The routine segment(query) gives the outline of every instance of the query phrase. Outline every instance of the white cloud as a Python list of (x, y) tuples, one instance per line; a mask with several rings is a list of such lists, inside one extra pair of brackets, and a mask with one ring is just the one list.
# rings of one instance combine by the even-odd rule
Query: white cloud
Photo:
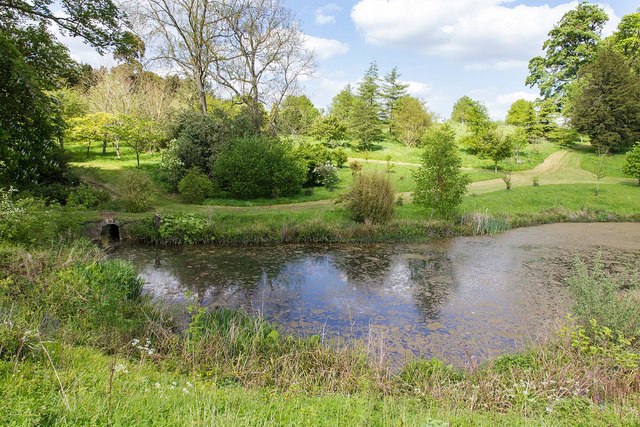
[(336, 18), (335, 14), (343, 9), (335, 3), (329, 3), (315, 10), (315, 20), (317, 24), (321, 25), (332, 24), (336, 22)]
[[(543, 5), (539, 6), (515, 5), (508, 0), (359, 0), (351, 12), (352, 19), (369, 44), (415, 50), (425, 54), (455, 60), (465, 61), (467, 70), (503, 69), (520, 68), (533, 56), (539, 53), (549, 30), (566, 12), (576, 7), (577, 0), (555, 6)], [(611, 7), (604, 5), (611, 19), (604, 32), (609, 33), (619, 20)]]
[(411, 95), (418, 98), (423, 98), (431, 93), (432, 88), (429, 84), (421, 82), (413, 81), (401, 81), (401, 83), (408, 85), (407, 92)]
[(324, 60), (328, 59), (334, 56), (347, 54), (349, 50), (349, 45), (334, 39), (330, 39), (317, 37), (308, 35), (304, 35), (304, 44), (307, 49), (314, 51), (319, 59)]

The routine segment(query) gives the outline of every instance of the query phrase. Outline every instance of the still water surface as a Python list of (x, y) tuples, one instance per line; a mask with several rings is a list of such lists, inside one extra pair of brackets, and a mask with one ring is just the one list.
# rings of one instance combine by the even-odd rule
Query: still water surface
[(585, 259), (600, 253), (612, 269), (637, 268), (640, 257), (640, 224), (556, 224), (518, 229), (493, 237), (463, 237), (422, 244), (338, 245), (285, 245), (262, 247), (223, 247), (211, 246), (168, 248), (124, 245), (113, 256), (133, 262), (145, 280), (145, 292), (168, 302), (184, 302), (187, 294), (194, 294), (204, 306), (241, 308), (281, 325), (284, 330), (302, 335), (320, 334), (327, 338), (363, 339), (391, 359), (400, 362), (414, 356), (437, 357), (458, 365), (481, 361), (492, 356), (519, 348), (551, 331), (560, 319), (570, 311), (571, 304), (564, 280), (570, 274), (572, 261), (578, 252)]

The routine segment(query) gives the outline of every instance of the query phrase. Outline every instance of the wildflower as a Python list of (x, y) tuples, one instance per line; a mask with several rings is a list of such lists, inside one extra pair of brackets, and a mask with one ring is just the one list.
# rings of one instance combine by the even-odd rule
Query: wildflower
[(155, 382), (154, 386), (155, 386), (156, 389), (160, 389), (161, 386), (159, 382)]
[(183, 387), (182, 390), (182, 391), (184, 394), (188, 394), (189, 392), (189, 390), (188, 389)]
[(125, 364), (119, 363), (114, 366), (114, 372), (119, 373), (126, 374), (129, 372)]

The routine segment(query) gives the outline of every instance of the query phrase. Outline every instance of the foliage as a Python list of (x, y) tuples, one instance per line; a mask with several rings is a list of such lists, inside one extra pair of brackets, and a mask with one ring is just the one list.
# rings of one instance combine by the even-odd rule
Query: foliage
[(622, 170), (625, 174), (633, 177), (637, 179), (640, 186), (640, 142), (636, 142), (634, 148), (626, 154), (625, 158), (625, 162)]
[(152, 183), (146, 173), (140, 170), (130, 169), (122, 172), (120, 188), (122, 199), (125, 209), (130, 212), (143, 212), (147, 210), (151, 207), (153, 196), (153, 188)]
[(167, 215), (162, 217), (160, 226), (158, 230), (159, 235), (165, 243), (180, 244), (191, 244), (203, 242), (209, 243), (213, 242), (212, 232), (213, 224), (209, 222), (206, 218), (189, 213), (182, 212), (174, 215)]
[(18, 191), (11, 187), (7, 190), (0, 188), (0, 242), (9, 242), (32, 243), (36, 240), (32, 230), (48, 225), (40, 215), (38, 215), (38, 211), (42, 211), (44, 207), (42, 201), (32, 198), (25, 198), (17, 199), (14, 194)]
[(93, 187), (83, 183), (78, 186), (73, 188), (68, 195), (66, 202), (67, 206), (85, 209), (89, 209), (97, 207), (104, 203), (108, 202), (111, 198), (110, 194), (106, 191), (100, 188)]
[(69, 129), (67, 133), (67, 139), (71, 142), (86, 146), (86, 158), (89, 159), (91, 145), (94, 143), (102, 144), (102, 153), (106, 155), (106, 151), (108, 143), (113, 141), (117, 133), (116, 128), (117, 124), (115, 115), (103, 112), (99, 112), (71, 118), (68, 122)]
[(233, 124), (230, 118), (222, 110), (215, 108), (209, 115), (192, 111), (185, 111), (178, 115), (169, 132), (171, 138), (175, 139), (167, 155), (166, 168), (173, 170), (173, 179), (178, 181), (182, 178), (180, 169), (182, 166), (184, 173), (193, 168), (198, 168), (209, 176), (220, 153), (227, 148), (230, 139), (234, 134), (232, 128)]
[(577, 91), (571, 101), (571, 123), (578, 131), (586, 134), (590, 137), (592, 145), (614, 152), (629, 146), (640, 138), (640, 77), (632, 71), (622, 55), (609, 49), (601, 49), (593, 63), (581, 69), (581, 77)]
[(640, 319), (637, 315), (638, 296), (633, 294), (634, 290), (640, 289), (640, 278), (637, 272), (632, 271), (616, 274), (609, 273), (606, 269), (600, 256), (593, 263), (591, 270), (587, 267), (586, 263), (579, 259), (575, 261), (574, 274), (567, 280), (574, 298), (573, 312), (587, 326), (593, 320), (598, 325), (609, 328), (617, 333), (635, 339), (640, 338)]
[(612, 36), (613, 48), (623, 54), (628, 61), (635, 72), (640, 75), (640, 9), (634, 13), (628, 14), (622, 17), (618, 25), (617, 30)]
[(102, 53), (105, 49), (116, 45), (122, 34), (121, 26), (124, 19), (124, 15), (111, 0), (102, 0), (98, 2), (87, 3), (81, 2), (64, 2), (59, 4), (51, 0), (31, 1), (21, 0), (0, 3), (0, 11), (4, 17), (19, 22), (35, 22), (44, 27), (51, 23), (55, 23), (60, 29), (63, 34), (79, 37), (83, 39)]
[(121, 115), (117, 117), (118, 125), (115, 130), (118, 139), (135, 151), (137, 166), (140, 166), (140, 156), (143, 151), (152, 149), (159, 146), (165, 135), (158, 123), (153, 121), (134, 116), (126, 115)]
[(638, 368), (640, 361), (640, 354), (633, 351), (632, 341), (626, 338), (622, 333), (616, 332), (609, 327), (600, 325), (595, 319), (591, 319), (587, 324), (587, 328), (577, 324), (574, 328), (566, 330), (571, 338), (572, 347), (581, 353), (592, 357), (599, 356), (613, 364), (616, 368), (631, 369)]
[(601, 6), (587, 3), (583, 1), (573, 10), (567, 12), (548, 34), (548, 39), (543, 43), (544, 56), (535, 57), (529, 61), (529, 75), (526, 80), (526, 84), (532, 87), (537, 86), (543, 99), (551, 99), (557, 111), (563, 107), (570, 86), (577, 77), (580, 68), (594, 59), (603, 27), (609, 18)]
[(390, 122), (392, 134), (401, 142), (405, 145), (410, 146), (416, 146), (433, 121), (432, 117), (426, 110), (423, 104), (416, 98), (409, 96), (404, 96), (394, 101), (394, 107)]
[(356, 98), (350, 85), (347, 85), (346, 87), (333, 97), (329, 111), (330, 115), (345, 123), (350, 123), (351, 121), (352, 115), (355, 109), (354, 103)]
[(310, 132), (312, 136), (321, 141), (325, 145), (329, 147), (335, 147), (337, 142), (346, 139), (347, 135), (347, 127), (343, 121), (332, 115), (329, 115), (324, 117), (319, 117), (315, 122)]
[(297, 96), (289, 95), (285, 99), (279, 112), (278, 117), (279, 124), (278, 129), (282, 134), (292, 135), (307, 134), (316, 120), (320, 118), (320, 112), (314, 106), (308, 97), (304, 95)]
[(469, 180), (468, 176), (461, 173), (461, 160), (457, 153), (457, 148), (455, 142), (455, 133), (451, 128), (445, 125), (428, 132), (423, 143), (424, 149), (422, 164), (419, 170), (414, 173), (416, 184), (416, 189), (413, 195), (413, 200), (415, 204), (429, 209), (435, 214), (443, 217), (450, 216), (461, 202)]
[(330, 191), (333, 191), (339, 182), (340, 181), (337, 173), (338, 169), (337, 167), (331, 164), (331, 162), (326, 162), (322, 165), (314, 167), (314, 174), (320, 176), (321, 180), (321, 184)]
[(407, 83), (403, 83), (400, 79), (400, 74), (395, 66), (391, 71), (384, 76), (384, 80), (380, 89), (380, 96), (383, 102), (383, 117), (386, 121), (393, 120), (398, 101), (408, 95), (407, 90), (409, 86)]
[(343, 149), (336, 149), (332, 151), (331, 152), (331, 161), (336, 167), (341, 168), (347, 163), (348, 159), (348, 157), (346, 153)]
[(192, 170), (183, 177), (178, 184), (178, 190), (184, 203), (197, 204), (201, 204), (204, 200), (212, 195), (214, 188), (213, 184), (208, 176), (196, 170)]
[(333, 161), (336, 155), (324, 146), (319, 144), (312, 144), (304, 143), (297, 146), (293, 152), (295, 156), (305, 164), (306, 168), (306, 179), (303, 185), (306, 187), (310, 187), (323, 185), (323, 176), (316, 170), (317, 168)]
[(508, 112), (505, 123), (521, 127), (530, 135), (531, 130), (535, 124), (537, 119), (536, 115), (535, 106), (533, 102), (523, 99), (519, 99), (512, 104)]
[(464, 123), (473, 128), (474, 128), (481, 124), (490, 120), (486, 106), (479, 101), (476, 101), (467, 96), (463, 96), (454, 104), (451, 116), (451, 121), (459, 123)]
[(62, 133), (57, 109), (52, 100), (43, 93), (32, 69), (25, 62), (21, 54), (11, 43), (4, 34), (0, 33), (0, 107), (0, 179), (0, 183), (4, 183), (23, 186), (57, 181), (62, 178), (64, 164), (59, 147), (53, 140)]
[(395, 191), (391, 182), (387, 174), (375, 173), (362, 173), (356, 175), (348, 192), (342, 196), (341, 200), (355, 221), (374, 224), (384, 224), (388, 222), (393, 218), (395, 203)]
[[(380, 92), (378, 64), (373, 60), (365, 72), (357, 88), (357, 98), (362, 101), (363, 105), (368, 109), (372, 110), (378, 117), (381, 109), (379, 102)], [(353, 112), (356, 113), (360, 105), (356, 105), (353, 107), (357, 110)]]
[(240, 198), (275, 197), (297, 194), (305, 181), (306, 170), (303, 164), (294, 155), (290, 147), (278, 140), (261, 137), (238, 139), (226, 151), (221, 154), (213, 167), (214, 176), (220, 188)]
[(162, 150), (162, 157), (160, 165), (160, 175), (162, 180), (169, 186), (170, 190), (175, 191), (178, 189), (178, 185), (180, 181), (187, 173), (187, 169), (179, 156), (179, 146), (176, 140), (170, 140), (166, 149)]
[(381, 127), (378, 108), (376, 104), (371, 104), (359, 97), (354, 99), (354, 109), (351, 115), (350, 132), (353, 138), (357, 141), (356, 149), (360, 151), (368, 151), (374, 148), (375, 144), (381, 142), (384, 138)]

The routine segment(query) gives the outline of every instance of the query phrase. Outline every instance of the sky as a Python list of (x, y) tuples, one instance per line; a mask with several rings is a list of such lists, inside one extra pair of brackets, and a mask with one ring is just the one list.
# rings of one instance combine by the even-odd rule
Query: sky
[[(320, 108), (328, 108), (334, 95), (348, 84), (356, 85), (372, 61), (376, 61), (382, 76), (396, 66), (403, 81), (409, 84), (409, 92), (424, 101), (428, 109), (444, 119), (448, 118), (455, 101), (465, 95), (484, 103), (494, 119), (503, 120), (512, 102), (521, 98), (534, 100), (538, 91), (524, 84), (529, 59), (542, 53), (542, 45), (549, 31), (564, 13), (576, 7), (578, 1), (462, 0), (284, 0), (286, 5), (295, 12), (302, 25), (307, 47), (315, 51), (318, 65), (314, 76), (302, 82), (303, 92)], [(604, 31), (604, 36), (613, 32), (622, 16), (636, 11), (640, 4), (627, 0), (610, 0), (598, 2), (609, 14), (610, 20)], [(112, 64), (110, 58), (100, 56), (78, 40), (63, 38), (75, 59), (96, 66)]]

